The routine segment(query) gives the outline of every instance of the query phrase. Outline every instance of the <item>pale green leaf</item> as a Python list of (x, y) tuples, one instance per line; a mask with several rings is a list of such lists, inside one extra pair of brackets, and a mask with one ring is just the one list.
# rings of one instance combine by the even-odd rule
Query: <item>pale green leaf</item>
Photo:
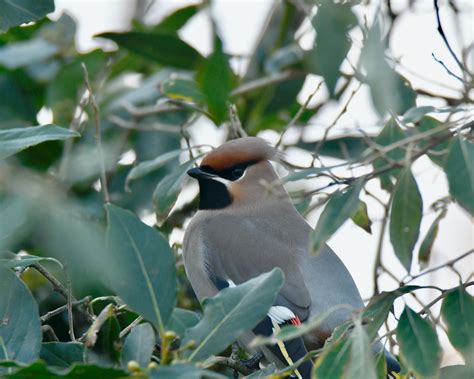
[(126, 178), (125, 185), (127, 189), (131, 181), (141, 178), (161, 168), (179, 157), (183, 150), (174, 150), (158, 156), (154, 159), (141, 162), (131, 169)]
[(424, 267), (426, 267), (429, 261), (433, 245), (438, 233), (439, 225), (440, 221), (444, 218), (447, 212), (446, 212), (445, 208), (435, 219), (431, 225), (422, 242), (419, 249), (418, 254), (418, 259), (420, 264)]
[(357, 209), (359, 200), (359, 194), (365, 183), (364, 181), (357, 181), (344, 190), (343, 191), (339, 190), (332, 194), (330, 199), (320, 217), (315, 230), (311, 233), (310, 240), (310, 251), (316, 253), (321, 249), (324, 244), (343, 223), (354, 214)]
[(450, 149), (444, 169), (448, 178), (449, 188), (451, 194), (457, 202), (473, 216), (474, 216), (474, 144), (459, 136), (453, 142)]
[(167, 240), (155, 229), (144, 224), (132, 213), (110, 204), (106, 206), (108, 219), (107, 237), (109, 260), (108, 274), (110, 285), (116, 293), (129, 307), (142, 315), (149, 321), (153, 323), (158, 330), (163, 331), (173, 309), (176, 298), (176, 284), (175, 259)]
[(155, 207), (157, 223), (160, 227), (167, 218), (177, 199), (183, 185), (187, 177), (187, 172), (193, 165), (195, 159), (190, 160), (173, 169), (171, 173), (167, 175), (159, 182), (154, 191), (152, 196)]
[(11, 27), (30, 22), (35, 21), (54, 11), (55, 9), (54, 0), (4, 0), (0, 2), (0, 32), (6, 31)]
[(252, 328), (265, 317), (269, 309), (273, 304), (277, 294), (283, 283), (283, 273), (277, 268), (269, 272), (234, 287), (224, 289), (212, 298), (205, 299), (203, 303), (204, 311), (203, 318), (196, 326), (187, 330), (182, 345), (183, 346), (191, 341), (195, 341), (195, 348), (184, 353), (190, 361), (199, 361), (222, 351), (245, 331)]
[(394, 249), (395, 253), (407, 271), (410, 271), (414, 247), (418, 239), (423, 207), (422, 198), (415, 180), (409, 168), (406, 168), (401, 174), (394, 190), (390, 213), (390, 239)]
[(143, 323), (134, 327), (131, 332), (127, 335), (123, 346), (121, 358), (122, 362), (122, 366), (126, 368), (129, 361), (137, 361), (141, 368), (146, 368), (150, 361), (155, 345), (155, 333), (152, 327), (149, 323)]
[(37, 304), (26, 285), (9, 269), (0, 264), (0, 356), (0, 360), (13, 360), (23, 363), (30, 363), (37, 359), (41, 350), (42, 333)]
[(474, 330), (473, 326), (474, 318), (474, 298), (463, 288), (459, 287), (459, 288), (449, 293), (443, 301), (441, 311), (441, 315), (448, 330), (448, 336), (451, 343), (456, 349), (462, 353), (466, 360), (466, 362), (470, 361), (474, 355)]
[(350, 358), (346, 374), (348, 378), (356, 378), (375, 379), (377, 378), (376, 374), (374, 358), (369, 338), (360, 320), (356, 320), (354, 328), (351, 333), (350, 340), (351, 338), (351, 349)]
[(318, 11), (312, 22), (316, 32), (315, 46), (310, 53), (308, 65), (311, 71), (324, 77), (330, 95), (334, 98), (336, 84), (340, 74), (340, 67), (348, 52), (351, 46), (351, 42), (348, 35), (349, 31), (357, 24), (357, 18), (352, 11), (350, 3), (337, 3), (330, 1), (324, 1), (318, 7)]
[(352, 221), (357, 225), (363, 229), (370, 234), (372, 233), (371, 227), (372, 223), (368, 215), (366, 202), (360, 201), (359, 200), (358, 206), (356, 211), (351, 217)]
[(438, 372), (441, 359), (441, 350), (438, 338), (434, 327), (428, 319), (425, 319), (406, 306), (400, 318), (396, 331), (397, 338), (400, 348), (400, 354), (404, 363), (417, 374), (423, 377), (434, 377)]
[(77, 137), (81, 136), (78, 132), (69, 130), (55, 125), (50, 124), (40, 126), (20, 128), (12, 129), (0, 130), (0, 159), (6, 158), (32, 146), (39, 144), (46, 141), (59, 140), (64, 140), (73, 137)]

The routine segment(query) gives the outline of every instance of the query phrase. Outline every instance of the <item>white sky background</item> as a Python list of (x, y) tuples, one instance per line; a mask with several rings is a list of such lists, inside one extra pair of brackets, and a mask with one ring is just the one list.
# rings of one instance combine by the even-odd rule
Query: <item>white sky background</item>
[[(460, 85), (431, 57), (432, 52), (453, 70), (457, 68), (436, 29), (436, 23), (432, 0), (418, 0), (414, 12), (407, 13), (397, 19), (390, 45), (393, 55), (401, 61), (400, 71), (410, 80), (414, 88), (420, 88), (454, 97)], [(103, 41), (92, 40), (92, 36), (100, 32), (127, 29), (134, 14), (135, 0), (56, 0), (55, 18), (66, 9), (78, 22), (77, 46), (81, 50), (89, 50), (99, 46)], [(352, 274), (364, 298), (369, 298), (373, 291), (372, 273), (383, 208), (370, 198), (366, 197), (370, 217), (373, 221), (373, 234), (369, 235), (349, 221), (334, 235), (329, 244), (343, 260)], [(273, 1), (263, 0), (219, 0), (214, 2), (213, 15), (223, 38), (226, 51), (233, 54), (250, 54)], [(474, 232), (472, 221), (465, 211), (455, 205), (451, 205), (446, 217), (440, 224), (439, 233), (434, 245), (430, 265), (435, 266), (473, 248)], [(414, 164), (413, 170), (423, 197), (425, 214), (420, 231), (420, 240), (424, 237), (436, 214), (428, 208), (436, 199), (449, 194), (445, 175), (424, 156)], [(441, 1), (441, 16), (444, 29), (453, 48), (459, 55), (460, 47), (474, 43), (474, 0), (456, 1), (461, 10), (461, 23), (456, 23), (451, 9), (446, 6), (446, 1)], [(367, 89), (363, 87), (356, 95), (335, 129), (335, 133), (356, 125), (368, 130), (374, 130), (373, 125), (380, 125), (380, 121), (370, 105)], [(211, 52), (211, 36), (207, 15), (202, 12), (188, 23), (179, 35), (204, 54)], [(308, 140), (317, 138), (334, 119), (345, 102), (344, 96), (340, 104), (334, 103), (322, 109), (311, 122), (312, 126), (306, 134)], [(217, 145), (223, 141), (224, 133), (203, 119), (191, 132), (195, 143), (209, 143)], [(191, 3), (183, 0), (156, 0), (147, 13), (146, 21), (154, 23), (173, 10)], [(457, 276), (445, 268), (412, 284), (434, 284), (446, 289), (458, 285)], [(383, 263), (401, 278), (405, 275), (405, 271), (394, 255), (387, 233), (384, 243)], [(303, 103), (322, 78), (314, 76), (308, 79), (298, 98)], [(473, 271), (474, 259), (473, 255), (456, 266), (466, 279)], [(451, 364), (460, 362), (461, 358), (451, 348), (446, 351), (443, 362)], [(383, 275), (379, 283), (381, 290), (389, 290), (398, 287), (397, 283)], [(309, 156), (301, 153), (289, 153), (289, 160), (301, 164), (309, 163)], [(381, 191), (376, 181), (372, 181), (369, 188), (382, 198), (388, 199), (387, 194)], [(370, 21), (373, 17), (375, 6), (367, 13), (367, 8), (358, 6), (359, 16), (366, 16)], [(438, 293), (429, 291), (417, 291), (419, 298), (425, 302)], [(418, 105), (444, 105), (427, 97), (419, 97)], [(408, 0), (392, 1), (395, 13), (407, 6)], [(279, 135), (274, 132), (266, 132), (261, 136), (272, 142), (277, 142)], [(304, 47), (310, 48), (314, 36), (310, 34), (301, 40)], [(324, 100), (325, 90), (320, 90), (311, 103), (316, 103)], [(321, 211), (311, 214), (309, 221), (313, 227)], [(357, 45), (361, 46), (361, 36), (353, 32), (352, 37)], [(354, 64), (357, 60), (357, 48), (349, 55)], [(470, 54), (469, 66), (474, 68), (474, 53)], [(413, 308), (420, 309), (419, 304), (406, 299)], [(242, 65), (234, 61), (234, 69), (242, 70)], [(290, 130), (286, 140), (291, 141), (293, 134)], [(175, 233), (175, 238), (182, 238), (182, 233)], [(397, 310), (404, 306), (398, 301)], [(414, 273), (418, 270), (415, 264)], [(446, 339), (443, 333), (440, 338)]]

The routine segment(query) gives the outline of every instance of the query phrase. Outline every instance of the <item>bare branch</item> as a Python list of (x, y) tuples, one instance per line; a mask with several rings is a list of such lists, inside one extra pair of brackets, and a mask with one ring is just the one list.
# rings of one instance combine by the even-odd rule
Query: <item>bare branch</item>
[(101, 133), (100, 114), (98, 105), (95, 99), (93, 91), (89, 79), (89, 74), (86, 66), (82, 61), (81, 65), (83, 70), (84, 80), (87, 89), (89, 93), (90, 102), (92, 106), (94, 117), (94, 122), (96, 131), (95, 136), (96, 141), (100, 167), (100, 181), (102, 189), (104, 200), (106, 204), (110, 203), (110, 198), (108, 189), (104, 157), (103, 149), (101, 141)]
[[(442, 26), (440, 18), (438, 0), (434, 0), (434, 4), (437, 22), (438, 24), (437, 30), (441, 36), (450, 53), (460, 68), (462, 72), (467, 73), (468, 73), (461, 61), (458, 58), (454, 52), (446, 36)], [(456, 77), (464, 82), (462, 79), (456, 76)]]

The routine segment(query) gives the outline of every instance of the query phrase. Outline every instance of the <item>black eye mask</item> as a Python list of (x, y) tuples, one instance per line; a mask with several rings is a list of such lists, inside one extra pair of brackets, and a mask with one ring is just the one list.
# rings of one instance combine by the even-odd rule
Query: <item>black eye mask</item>
[(201, 170), (228, 180), (233, 181), (238, 180), (244, 174), (247, 167), (257, 162), (255, 161), (250, 161), (235, 165), (229, 168), (222, 170), (216, 170), (208, 166), (201, 166)]

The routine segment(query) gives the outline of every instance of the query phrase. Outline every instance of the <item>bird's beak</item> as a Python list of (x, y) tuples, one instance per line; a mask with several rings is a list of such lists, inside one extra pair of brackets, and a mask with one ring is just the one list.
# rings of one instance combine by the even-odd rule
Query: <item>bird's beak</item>
[(214, 175), (204, 171), (199, 167), (195, 167), (187, 171), (187, 174), (193, 178), (198, 180), (205, 179), (211, 179), (216, 176)]

